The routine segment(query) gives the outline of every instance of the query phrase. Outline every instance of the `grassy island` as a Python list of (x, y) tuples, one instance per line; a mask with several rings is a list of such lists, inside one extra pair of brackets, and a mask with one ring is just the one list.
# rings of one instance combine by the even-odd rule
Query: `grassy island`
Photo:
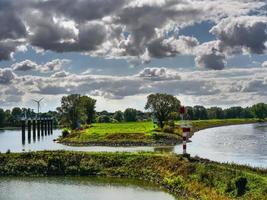
[(259, 169), (231, 164), (221, 164), (207, 160), (198, 158), (186, 158), (178, 155), (170, 154), (146, 153), (86, 153), (84, 152), (48, 151), (46, 152), (12, 153), (6, 154), (0, 154), (0, 176), (91, 176), (114, 177), (119, 177), (139, 179), (157, 184), (159, 187), (163, 187), (179, 199), (233, 199), (237, 198), (244, 199), (265, 199), (267, 195), (267, 171), (263, 169)]
[[(176, 123), (174, 131), (170, 132), (168, 128), (164, 129), (155, 128), (151, 122), (129, 122), (127, 123), (95, 123), (86, 128), (82, 130), (73, 130), (67, 137), (63, 138), (64, 137), (59, 138), (59, 142), (70, 145), (81, 146), (89, 145), (94, 146), (100, 145), (103, 146), (169, 146), (178, 144), (182, 142), (181, 130), (179, 130), (179, 122)], [(241, 124), (254, 123), (258, 121), (257, 119), (225, 119), (221, 120), (196, 120), (192, 121), (192, 134), (197, 131), (203, 129), (213, 127), (229, 125)]]
[(73, 130), (67, 137), (58, 139), (60, 142), (71, 145), (90, 145), (113, 146), (144, 146), (171, 145), (175, 145), (181, 141), (181, 137), (178, 130), (174, 133), (163, 133), (160, 129), (154, 128), (152, 122), (129, 122), (125, 123), (95, 123), (86, 128), (82, 130)]

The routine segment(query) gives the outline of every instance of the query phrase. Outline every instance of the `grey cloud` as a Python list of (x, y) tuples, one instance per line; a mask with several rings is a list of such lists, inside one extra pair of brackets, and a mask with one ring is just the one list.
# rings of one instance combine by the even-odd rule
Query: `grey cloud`
[[(252, 11), (263, 6), (263, 2), (257, 1), (226, 1), (218, 0), (214, 1), (206, 0), (185, 0), (177, 1), (173, 0), (159, 1), (151, 1), (103, 0), (99, 1), (93, 0), (79, 0), (74, 2), (70, 0), (48, 0), (44, 1), (34, 0), (17, 1), (13, 0), (8, 1), (4, 0), (0, 0), (0, 17), (0, 26), (3, 27), (0, 31), (0, 59), (9, 59), (11, 54), (15, 51), (18, 44), (3, 44), (4, 40), (9, 39), (23, 39), (26, 43), (44, 50), (51, 50), (57, 52), (81, 52), (92, 55), (108, 57), (134, 57), (141, 58), (145, 55), (158, 58), (173, 56), (180, 53), (185, 54), (192, 53), (190, 48), (194, 48), (196, 42), (190, 38), (177, 38), (179, 28), (194, 24), (195, 23), (208, 20), (217, 21), (224, 17), (246, 15)], [(262, 40), (262, 29), (257, 21), (250, 30), (245, 24), (242, 30), (248, 35), (252, 29), (260, 33), (261, 39), (259, 38), (254, 41), (248, 41), (247, 47), (253, 52), (261, 52), (263, 49), (262, 43), (258, 40)], [(214, 29), (213, 32), (220, 38), (221, 32)], [(226, 38), (229, 44), (232, 39)], [(234, 45), (240, 41), (234, 41)], [(235, 33), (228, 37), (235, 36)], [(217, 29), (220, 29), (219, 24)], [(145, 59), (146, 62), (150, 59)], [(145, 53), (148, 51), (149, 55)]]
[(22, 43), (11, 41), (0, 41), (0, 61), (3, 60), (9, 60), (12, 56), (12, 54), (16, 51), (17, 47)]
[(60, 15), (58, 16), (67, 17), (73, 19), (76, 21), (81, 22), (92, 20), (100, 19), (106, 16), (111, 15), (117, 11), (118, 9), (122, 8), (127, 1), (125, 0), (99, 0), (101, 1), (95, 0), (78, 0), (74, 2), (72, 1), (74, 0), (49, 0), (47, 1), (41, 1), (36, 4), (35, 3), (35, 8), (41, 10), (46, 13)]
[(212, 52), (205, 54), (200, 55), (195, 58), (195, 61), (197, 65), (198, 66), (210, 69), (220, 70), (224, 68), (225, 66), (225, 59), (226, 59), (225, 55), (216, 51), (212, 51)]
[(140, 76), (138, 77), (154, 80), (177, 80), (181, 79), (181, 78), (177, 72), (166, 68), (158, 68), (154, 67), (156, 68), (146, 68), (140, 71), (137, 76)]
[(30, 60), (24, 60), (24, 61), (17, 63), (14, 64), (10, 67), (15, 71), (23, 71), (36, 70), (38, 66), (35, 62), (33, 62)]
[(222, 21), (212, 28), (210, 32), (214, 34), (222, 43), (223, 46), (238, 47), (243, 47), (248, 49), (252, 53), (262, 54), (266, 48), (265, 43), (267, 40), (267, 17), (251, 16), (243, 16), (239, 17), (223, 19)]
[(58, 72), (57, 72), (51, 75), (52, 78), (61, 78), (66, 77), (70, 74), (68, 72), (64, 71), (60, 71)]
[(70, 62), (70, 60), (66, 59), (56, 59), (54, 60), (53, 60), (42, 65), (41, 65), (38, 67), (41, 72), (51, 72), (58, 71), (62, 69), (63, 65)]
[(0, 0), (0, 40), (13, 39), (23, 38), (27, 35), (25, 26), (22, 21), (22, 20), (16, 11), (16, 9), (14, 5), (12, 5), (16, 2), (4, 0)]
[(167, 39), (162, 38), (158, 38), (152, 41), (148, 44), (148, 47), (149, 55), (152, 57), (160, 58), (165, 57), (169, 57), (174, 56), (178, 54), (191, 54), (194, 47), (196, 47), (199, 43), (197, 39), (193, 37), (183, 36), (179, 36), (179, 38), (171, 37)]
[(220, 41), (213, 41), (205, 43), (204, 43), (197, 47), (194, 52), (196, 56), (195, 58), (195, 62), (198, 67), (206, 68), (208, 69), (221, 70), (225, 68), (226, 60), (226, 55), (220, 51)]
[(16, 75), (14, 74), (10, 68), (6, 68), (2, 69), (0, 67), (0, 84), (7, 84), (11, 83), (12, 80), (15, 79)]
[(62, 69), (63, 65), (69, 62), (70, 62), (70, 60), (64, 59), (56, 59), (54, 60), (53, 60), (44, 64), (38, 64), (30, 60), (25, 60), (14, 64), (10, 67), (15, 71), (38, 71), (44, 73), (53, 72), (58, 71)]
[[(172, 69), (158, 68), (147, 68), (134, 75), (128, 76), (106, 76), (90, 74), (88, 75), (69, 75), (63, 78), (59, 77), (21, 76), (16, 77), (12, 82), (13, 84), (6, 85), (0, 84), (0, 90), (1, 96), (4, 100), (9, 96), (17, 96), (46, 95), (59, 97), (66, 94), (77, 93), (92, 95), (110, 99), (123, 99), (128, 96), (145, 95), (156, 92), (164, 92), (193, 100), (195, 102), (202, 102), (207, 105), (209, 103), (220, 103), (220, 105), (239, 101), (255, 102), (255, 94), (259, 98), (267, 100), (266, 85), (267, 87), (267, 72), (266, 68), (259, 67), (257, 68), (233, 69), (226, 69), (219, 71), (200, 71), (188, 72), (176, 71)], [(179, 75), (180, 78), (174, 78), (175, 75)], [(5, 92), (9, 87), (10, 91)], [(236, 99), (237, 94), (240, 99)], [(225, 99), (218, 98), (223, 96)]]

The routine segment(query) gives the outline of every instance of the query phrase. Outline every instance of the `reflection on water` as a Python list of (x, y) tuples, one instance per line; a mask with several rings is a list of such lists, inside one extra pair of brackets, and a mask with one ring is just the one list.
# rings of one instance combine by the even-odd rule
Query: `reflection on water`
[[(201, 157), (221, 162), (233, 162), (243, 164), (248, 164), (252, 166), (263, 167), (267, 168), (267, 124), (251, 124), (249, 125), (240, 125), (212, 128), (199, 131), (191, 138), (191, 142), (187, 144), (189, 153), (193, 156), (197, 155)], [(174, 147), (106, 147), (102, 146), (80, 147), (76, 147), (66, 146), (52, 141), (62, 134), (60, 130), (54, 130), (53, 134), (46, 134), (41, 133), (41, 137), (37, 132), (37, 140), (33, 133), (27, 136), (28, 140), (23, 142), (20, 130), (6, 130), (4, 131), (0, 131), (0, 152), (5, 152), (9, 149), (13, 152), (45, 150), (63, 150), (86, 151), (104, 151), (111, 152), (124, 151), (128, 152), (143, 151), (172, 152), (182, 154), (182, 146), (178, 145)]]
[[(188, 144), (188, 152), (193, 156), (197, 155), (201, 157), (221, 162), (233, 162), (241, 164), (248, 164), (252, 166), (262, 167), (267, 168), (267, 124), (262, 123), (260, 124), (238, 125), (221, 127), (213, 128), (202, 130), (198, 132), (191, 138), (192, 142)], [(179, 145), (175, 147), (175, 153), (181, 153), (181, 146)]]
[(140, 181), (124, 179), (93, 178), (77, 177), (74, 178), (70, 177), (58, 177), (56, 178), (0, 178), (0, 199), (7, 200), (48, 200), (57, 200), (61, 199), (68, 200), (83, 200), (87, 199), (98, 200), (169, 200), (174, 200), (174, 197), (152, 185)]

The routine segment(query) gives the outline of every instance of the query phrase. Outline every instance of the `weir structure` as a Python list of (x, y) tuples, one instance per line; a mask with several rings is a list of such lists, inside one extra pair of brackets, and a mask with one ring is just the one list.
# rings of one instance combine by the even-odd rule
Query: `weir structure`
[(30, 144), (32, 139), (33, 139), (33, 142), (36, 142), (36, 136), (39, 142), (41, 136), (42, 137), (54, 134), (53, 133), (53, 118), (27, 118), (25, 117), (21, 119), (22, 140), (22, 144), (25, 145), (26, 139), (26, 128), (27, 130), (27, 139), (29, 144)]

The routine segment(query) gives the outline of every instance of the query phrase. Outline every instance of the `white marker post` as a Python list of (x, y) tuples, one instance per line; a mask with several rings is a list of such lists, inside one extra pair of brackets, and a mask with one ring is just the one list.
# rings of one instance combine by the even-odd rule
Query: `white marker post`
[(183, 134), (183, 155), (187, 155), (187, 141), (189, 137), (190, 131), (190, 127), (185, 124), (184, 120), (184, 116), (186, 112), (186, 110), (184, 106), (180, 106), (180, 110), (181, 122), (181, 126)]

